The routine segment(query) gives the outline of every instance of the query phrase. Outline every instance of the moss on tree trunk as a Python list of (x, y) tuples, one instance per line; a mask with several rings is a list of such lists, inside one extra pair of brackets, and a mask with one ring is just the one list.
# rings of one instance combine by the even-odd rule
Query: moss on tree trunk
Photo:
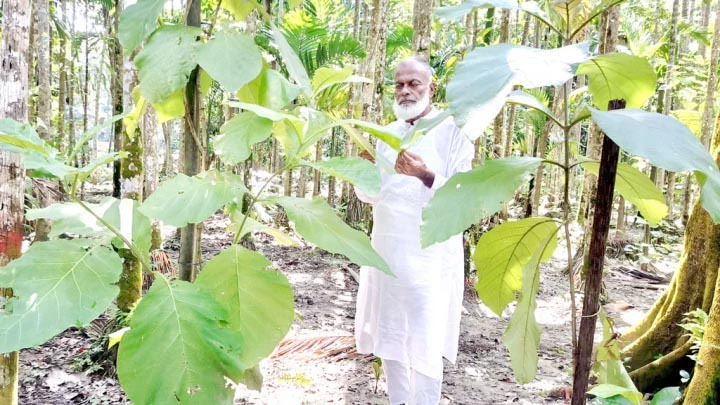
[[(693, 367), (687, 358), (690, 348), (685, 332), (679, 325), (687, 312), (700, 308), (707, 312), (717, 307), (713, 302), (720, 299), (715, 292), (720, 262), (720, 225), (715, 225), (709, 215), (697, 200), (694, 206), (685, 231), (684, 252), (679, 266), (668, 288), (646, 315), (642, 321), (621, 338), (621, 342), (624, 346), (623, 357), (630, 358), (628, 365), (631, 370), (631, 376), (638, 389), (645, 392), (668, 385), (680, 385), (679, 369)], [(716, 130), (714, 153), (716, 160), (720, 162), (720, 132)]]

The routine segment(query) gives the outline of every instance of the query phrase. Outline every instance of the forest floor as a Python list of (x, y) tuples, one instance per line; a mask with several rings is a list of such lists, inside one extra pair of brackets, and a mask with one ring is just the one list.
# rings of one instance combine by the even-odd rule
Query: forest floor
[[(315, 339), (307, 344), (333, 343), (319, 355), (312, 350), (298, 351), (272, 357), (260, 363), (264, 381), (261, 393), (238, 387), (236, 403), (284, 405), (301, 404), (387, 404), (384, 376), (376, 384), (371, 357), (357, 355), (351, 350), (357, 283), (353, 275), (358, 269), (344, 258), (326, 253), (301, 243), (299, 247), (281, 247), (260, 233), (255, 239), (256, 247), (287, 276), (293, 286), (297, 316), (285, 343), (301, 346), (304, 339)], [(552, 259), (541, 267), (542, 275), (536, 315), (542, 329), (537, 377), (529, 384), (522, 386), (515, 382), (508, 353), (501, 340), (511, 312), (507, 310), (502, 319), (478, 302), (471, 288), (466, 289), (457, 364), (446, 363), (441, 404), (565, 404), (561, 388), (571, 385), (570, 309), (567, 276), (563, 273), (566, 263), (561, 245)], [(20, 355), (20, 404), (129, 404), (111, 370), (105, 376), (89, 375), (77, 370), (78, 357), (90, 349), (97, 336), (91, 328), (73, 328), (42, 346), (22, 351)], [(633, 277), (620, 268), (637, 269), (639, 264), (627, 260), (608, 258), (606, 264), (607, 311), (620, 332), (636, 322), (662, 292), (667, 285)], [(203, 238), (203, 256), (206, 261), (231, 243), (231, 236), (226, 233), (227, 219), (217, 215), (205, 223)], [(669, 253), (658, 256), (654, 264), (660, 276), (669, 279), (678, 259), (681, 238), (677, 236), (666, 247)], [(165, 241), (165, 249), (172, 258), (176, 258), (178, 246), (171, 233)], [(582, 295), (578, 294), (577, 301), (582, 303)]]

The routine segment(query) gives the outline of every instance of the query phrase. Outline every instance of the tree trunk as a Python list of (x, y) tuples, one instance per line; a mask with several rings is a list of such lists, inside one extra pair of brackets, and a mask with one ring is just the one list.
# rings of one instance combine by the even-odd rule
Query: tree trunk
[[(313, 197), (320, 195), (321, 187), (321, 181), (322, 177), (320, 171), (317, 170), (313, 170), (313, 194), (312, 192)], [(317, 141), (316, 146), (315, 161), (322, 161), (322, 141)]]
[[(200, 135), (201, 131), (200, 124), (201, 119), (200, 114), (202, 100), (200, 86), (199, 68), (197, 66), (192, 72), (185, 88), (186, 107), (187, 111), (184, 122), (184, 139), (182, 152), (183, 156), (183, 173), (191, 177), (203, 171), (201, 155)], [(189, 224), (181, 229), (179, 260), (179, 278), (186, 281), (194, 281), (201, 260), (198, 254), (198, 240), (202, 229), (196, 224)], [(192, 3), (188, 5), (189, 10), (186, 25), (199, 27), (201, 20), (201, 9), (200, 0), (188, 0)]]
[(711, 48), (711, 53), (708, 74), (707, 91), (705, 101), (705, 105), (702, 118), (701, 137), (703, 144), (707, 147), (709, 143), (712, 132), (712, 121), (715, 116), (714, 106), (718, 81), (718, 59), (720, 59), (720, 5), (716, 5), (716, 17), (714, 31)]
[(166, 122), (162, 124), (162, 128), (164, 141), (164, 162), (162, 172), (163, 176), (171, 176), (174, 172), (172, 150), (172, 136), (174, 124), (174, 121), (166, 121)]
[[(700, 308), (708, 312), (718, 297), (715, 292), (720, 262), (720, 225), (715, 224), (698, 199), (695, 203), (685, 231), (684, 252), (678, 268), (669, 286), (641, 321), (619, 340), (623, 346), (623, 358), (631, 358), (627, 364), (632, 371), (630, 375), (640, 391), (646, 392), (652, 389), (672, 385), (680, 385), (678, 370), (685, 369), (692, 364), (686, 356), (690, 348), (685, 330), (678, 326), (687, 312)], [(720, 162), (720, 124), (715, 139), (715, 160)], [(685, 402), (694, 405), (702, 402)], [(665, 355), (656, 360), (658, 354)]]
[(620, 238), (624, 237), (625, 223), (625, 200), (622, 194), (619, 198), (617, 214), (616, 229), (616, 238)]
[[(620, 152), (619, 148), (609, 137), (604, 136), (598, 179), (589, 251), (584, 270), (585, 276), (585, 287), (581, 320), (579, 329), (577, 349), (574, 358), (575, 368), (574, 372), (572, 405), (584, 405), (586, 401), (586, 393), (590, 371), (594, 337), (599, 309), (599, 299), (602, 286), (603, 270), (607, 238), (609, 232), (616, 175)], [(625, 108), (625, 100), (611, 100), (607, 109), (614, 110)]]
[[(506, 107), (503, 108), (494, 120), (493, 128), (494, 138), (494, 157), (497, 158), (504, 156), (504, 141), (505, 115)], [(510, 10), (502, 10), (501, 15), (500, 30), (500, 43), (509, 43)]]
[[(27, 100), (29, 91), (27, 53), (29, 47), (30, 23), (29, 0), (4, 0), (2, 8), (2, 34), (0, 42), (0, 118), (11, 118), (22, 123), (27, 123), (28, 113)], [(25, 180), (23, 163), (19, 155), (0, 149), (0, 205), (0, 242), (0, 267), (4, 266), (12, 260), (20, 257), (22, 248)], [(0, 354), (0, 404), (16, 405), (18, 400), (18, 352)], [(13, 291), (9, 289), (0, 289), (0, 296), (10, 297)]]
[[(108, 46), (110, 66), (110, 85), (111, 101), (113, 108), (113, 115), (117, 115), (123, 113), (123, 91), (122, 86), (123, 58), (122, 47), (119, 42), (118, 36), (119, 22), (122, 6), (122, 0), (115, 0), (114, 12), (109, 16), (110, 10), (105, 10), (106, 14), (106, 18), (110, 19), (108, 24), (109, 32)], [(118, 152), (122, 151), (122, 143), (123, 125), (122, 120), (118, 120), (113, 125), (113, 151)], [(113, 196), (117, 198), (121, 195), (120, 173), (121, 165), (119, 160), (113, 161)]]
[(433, 0), (414, 0), (413, 11), (413, 39), (412, 48), (415, 54), (423, 56), (429, 60), (430, 55), (431, 37), (432, 10), (433, 6)]
[[(335, 206), (336, 180), (335, 176), (329, 176), (328, 181), (328, 190), (327, 201), (329, 205), (333, 207)], [(336, 132), (333, 128), (331, 135), (330, 152), (330, 158), (332, 158), (337, 154), (335, 153), (336, 147), (336, 141), (337, 137)]]
[(51, 109), (50, 70), (50, 59), (49, 61), (50, 42), (49, 4), (47, 0), (38, 0), (35, 4), (35, 11), (38, 19), (37, 28), (38, 35), (36, 39), (37, 47), (38, 83), (39, 81), (38, 98), (37, 131), (41, 138), (46, 141), (50, 141)]

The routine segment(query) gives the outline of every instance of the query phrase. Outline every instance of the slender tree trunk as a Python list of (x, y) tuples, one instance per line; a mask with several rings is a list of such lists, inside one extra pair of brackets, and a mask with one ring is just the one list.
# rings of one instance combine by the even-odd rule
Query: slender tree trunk
[[(29, 91), (27, 55), (30, 33), (30, 0), (4, 0), (2, 6), (2, 34), (0, 42), (0, 118), (10, 118), (26, 124), (29, 116), (27, 102)], [(19, 155), (0, 149), (0, 205), (0, 242), (0, 268), (21, 255), (23, 228), (25, 176), (22, 160)], [(18, 352), (0, 354), (0, 403), (14, 405), (18, 404)], [(0, 289), (0, 295), (7, 297), (12, 296), (12, 289)]]
[[(76, 88), (75, 61), (77, 58), (77, 48), (74, 44), (73, 39), (75, 35), (76, 5), (76, 0), (72, 0), (71, 9), (71, 21), (69, 22), (70, 48), (71, 52), (69, 68), (69, 75), (67, 84), (68, 104), (68, 150), (71, 151), (74, 149), (76, 140), (76, 134), (74, 106), (75, 102), (74, 96)], [(76, 156), (73, 165), (78, 166), (77, 155)]]
[[(701, 27), (704, 31), (708, 31), (710, 17), (711, 11), (711, 1), (703, 1), (701, 16)], [(698, 54), (704, 58), (706, 58), (706, 47), (703, 41), (699, 41)]]
[[(320, 195), (321, 187), (321, 173), (317, 170), (313, 170), (313, 194), (312, 192), (313, 197)], [(316, 148), (315, 161), (322, 161), (322, 141), (318, 141), (316, 144)]]
[[(118, 38), (119, 22), (122, 6), (122, 0), (115, 0), (114, 12), (109, 16), (109, 10), (106, 10), (106, 16), (110, 19), (109, 24), (109, 38), (108, 45), (110, 65), (110, 85), (111, 101), (113, 108), (113, 115), (117, 115), (123, 113), (123, 93), (122, 86), (123, 58), (122, 49)], [(123, 125), (122, 120), (118, 120), (113, 125), (113, 149), (116, 153), (122, 150), (122, 143)], [(120, 170), (120, 161), (116, 159), (113, 163), (113, 197), (120, 197), (121, 193)]]
[(50, 142), (51, 109), (52, 105), (50, 85), (50, 36), (49, 9), (49, 4), (47, 0), (37, 0), (35, 4), (35, 11), (38, 19), (37, 30), (38, 34), (37, 39), (37, 54), (38, 76), (39, 87), (38, 92), (38, 98), (37, 131), (41, 138)]
[[(504, 156), (504, 140), (503, 138), (505, 126), (505, 117), (506, 107), (503, 108), (494, 120), (493, 128), (494, 138), (494, 157), (497, 158)], [(500, 43), (509, 43), (510, 18), (510, 10), (501, 10), (500, 35)]]
[[(202, 101), (200, 87), (199, 69), (197, 66), (191, 74), (185, 89), (185, 94), (187, 111), (184, 126), (183, 161), (184, 165), (183, 172), (190, 177), (203, 171), (201, 155), (201, 149), (202, 145), (198, 145), (201, 131), (200, 124), (201, 117), (200, 108)], [(191, 281), (195, 279), (200, 260), (198, 253), (198, 238), (202, 229), (196, 224), (190, 224), (181, 229), (179, 260), (179, 275), (182, 280)], [(188, 10), (187, 25), (200, 27), (201, 19), (201, 9), (200, 0), (189, 0)]]
[[(336, 180), (335, 176), (329, 176), (328, 181), (328, 190), (327, 201), (329, 205), (333, 207), (335, 206)], [(330, 154), (330, 158), (333, 158), (336, 154), (336, 141), (337, 137), (335, 129), (331, 130)]]
[(685, 184), (683, 194), (681, 215), (681, 219), (683, 226), (686, 226), (689, 218), (689, 210), (692, 194), (693, 174), (689, 172), (686, 176)]
[(431, 28), (432, 16), (433, 0), (414, 0), (413, 13), (413, 41), (412, 48), (415, 54), (425, 56), (428, 60), (430, 56), (431, 36)]
[(174, 172), (173, 164), (172, 147), (172, 136), (174, 124), (174, 121), (166, 121), (166, 122), (162, 124), (162, 128), (164, 141), (164, 162), (162, 172), (163, 175), (167, 176), (171, 176)]
[[(609, 137), (604, 136), (599, 172), (593, 221), (588, 260), (584, 269), (585, 277), (585, 292), (583, 302), (582, 317), (578, 337), (577, 351), (575, 355), (575, 365), (573, 387), (572, 405), (584, 405), (586, 401), (586, 393), (591, 364), (591, 356), (599, 306), (599, 297), (601, 292), (605, 251), (610, 224), (616, 175), (620, 152), (619, 148)], [(611, 100), (608, 109), (613, 110), (625, 108), (625, 100)]]
[(715, 115), (715, 108), (716, 94), (718, 82), (718, 59), (720, 59), (720, 5), (716, 5), (716, 15), (715, 24), (711, 48), (711, 54), (709, 62), (708, 74), (707, 91), (705, 99), (705, 104), (702, 118), (701, 137), (703, 143), (707, 148), (712, 134), (712, 122)]
[[(58, 150), (63, 151), (65, 148), (65, 113), (67, 101), (67, 69), (66, 64), (67, 60), (66, 41), (65, 34), (59, 32), (59, 48), (57, 56), (59, 67), (58, 102), (58, 115), (56, 137), (55, 143)], [(62, 16), (63, 20), (67, 16), (65, 4), (65, 0), (58, 0), (62, 10)]]
[(625, 200), (623, 196), (620, 196), (618, 203), (617, 217), (616, 226), (616, 238), (620, 238), (624, 237), (625, 225)]

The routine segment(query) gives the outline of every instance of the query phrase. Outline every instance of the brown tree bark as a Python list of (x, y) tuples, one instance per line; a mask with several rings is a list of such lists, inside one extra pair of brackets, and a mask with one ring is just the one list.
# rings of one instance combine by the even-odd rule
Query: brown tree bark
[(432, 10), (433, 6), (433, 0), (414, 0), (413, 7), (413, 39), (412, 48), (415, 54), (423, 56), (429, 60), (430, 55), (431, 37)]
[[(122, 6), (122, 0), (115, 0), (114, 12), (110, 16), (110, 10), (105, 9), (104, 11), (108, 28), (108, 46), (110, 66), (110, 85), (111, 101), (113, 108), (113, 115), (117, 115), (123, 113), (123, 91), (122, 86), (123, 58), (122, 47), (119, 42), (118, 32), (119, 30), (119, 22)], [(122, 120), (117, 120), (113, 126), (113, 151), (118, 152), (122, 151), (122, 141), (123, 125)], [(117, 198), (121, 196), (120, 169), (120, 161), (116, 159), (113, 163), (113, 196)]]
[[(29, 91), (27, 52), (29, 47), (30, 23), (29, 0), (4, 0), (2, 11), (3, 16), (0, 46), (0, 118), (11, 118), (22, 123), (28, 123), (28, 107), (27, 102)], [(23, 228), (25, 176), (22, 160), (19, 155), (0, 149), (0, 205), (0, 242), (0, 268), (21, 255)], [(16, 405), (18, 400), (18, 352), (0, 354), (0, 404)], [(0, 295), (10, 297), (13, 292), (9, 289), (0, 289)]]

